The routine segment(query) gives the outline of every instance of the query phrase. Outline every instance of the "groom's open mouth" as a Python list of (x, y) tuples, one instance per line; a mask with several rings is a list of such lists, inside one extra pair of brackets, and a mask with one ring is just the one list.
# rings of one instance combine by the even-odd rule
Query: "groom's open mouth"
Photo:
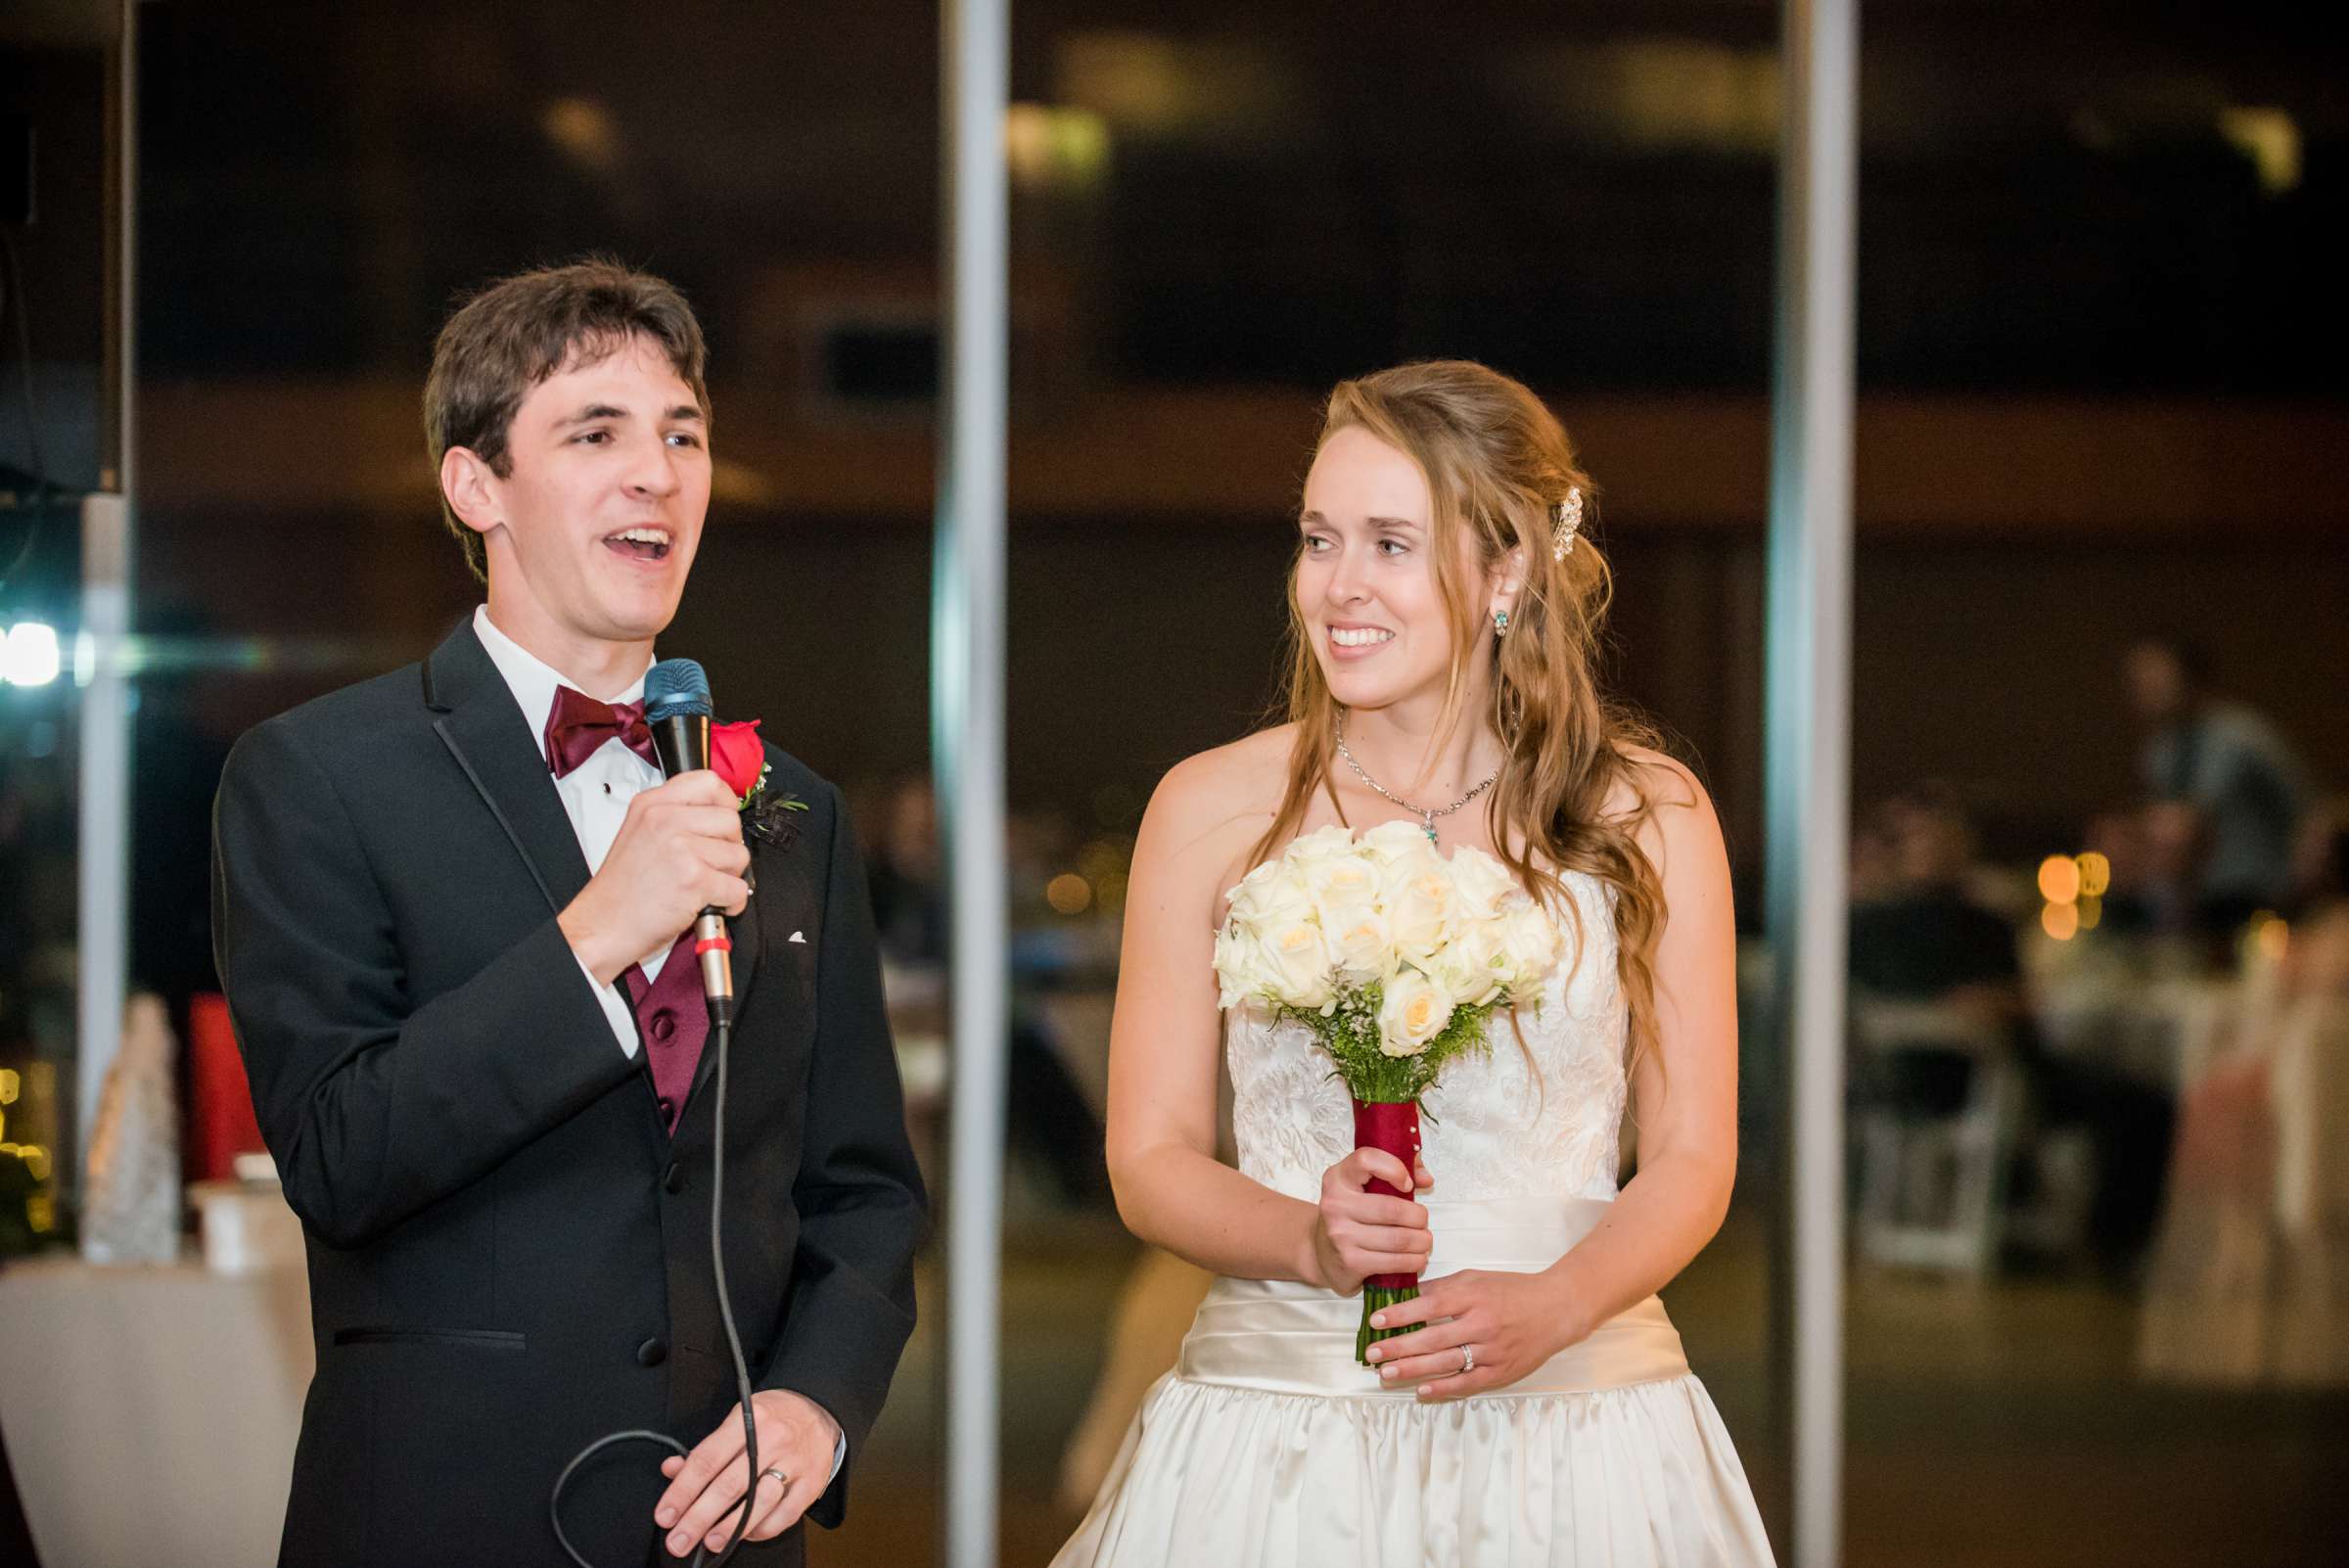
[(667, 529), (655, 527), (639, 527), (622, 530), (605, 536), (602, 542), (609, 549), (628, 559), (647, 562), (664, 561), (671, 548), (672, 536)]

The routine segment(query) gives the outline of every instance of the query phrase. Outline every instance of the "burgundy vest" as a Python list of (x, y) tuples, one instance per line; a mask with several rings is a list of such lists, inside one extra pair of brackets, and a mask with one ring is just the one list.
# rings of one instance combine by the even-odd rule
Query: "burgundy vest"
[(641, 965), (631, 964), (620, 979), (634, 1013), (642, 1046), (647, 1056), (665, 1126), (673, 1133), (679, 1113), (684, 1106), (709, 1031), (709, 1020), (694, 945), (694, 932), (689, 928), (680, 938), (649, 985)]

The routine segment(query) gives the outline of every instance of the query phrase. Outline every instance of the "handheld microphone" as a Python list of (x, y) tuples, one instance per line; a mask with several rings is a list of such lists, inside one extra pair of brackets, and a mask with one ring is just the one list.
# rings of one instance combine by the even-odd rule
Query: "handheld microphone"
[[(711, 727), (714, 710), (708, 677), (696, 660), (671, 658), (655, 664), (646, 675), (644, 689), (645, 714), (665, 779), (711, 766)], [(695, 945), (706, 1000), (713, 1022), (724, 1024), (732, 1021), (735, 1002), (730, 960), (731, 945), (720, 910), (706, 907), (695, 921)]]

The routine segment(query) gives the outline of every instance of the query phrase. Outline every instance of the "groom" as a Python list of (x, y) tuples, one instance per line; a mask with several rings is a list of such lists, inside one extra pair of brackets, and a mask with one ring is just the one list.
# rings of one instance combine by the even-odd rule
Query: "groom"
[(688, 305), (667, 283), (610, 263), (589, 263), (511, 277), (466, 303), (439, 335), (426, 394), (426, 426), (448, 520), (487, 598), (426, 661), (283, 714), (242, 738), (225, 768), (215, 812), (215, 950), (266, 1138), (306, 1233), (316, 1353), (280, 1554), (286, 1566), (565, 1565), (547, 1500), (570, 1457), (607, 1432), (656, 1428), (690, 1448), (682, 1462), (642, 1442), (603, 1450), (566, 1489), (562, 1526), (596, 1568), (665, 1562), (727, 1538), (745, 1486), (742, 1422), (710, 1260), (716, 1086), (689, 925), (705, 905), (729, 914), (738, 1011), (729, 1050), (722, 1241), (735, 1320), (751, 1373), (760, 1466), (742, 1562), (802, 1563), (802, 1515), (838, 1524), (848, 1479), (913, 1322), (912, 1257), (925, 1221), (923, 1188), (905, 1135), (865, 881), (836, 789), (777, 749), (749, 810), (712, 770), (662, 780), (638, 705), (656, 635), (671, 621), (700, 542), (712, 484), (704, 342)]

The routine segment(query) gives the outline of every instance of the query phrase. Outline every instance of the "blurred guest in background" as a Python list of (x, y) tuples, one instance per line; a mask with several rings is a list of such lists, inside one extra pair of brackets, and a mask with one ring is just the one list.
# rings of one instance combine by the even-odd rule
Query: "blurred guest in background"
[(2142, 778), (2149, 800), (2147, 829), (2172, 878), (2172, 913), (2179, 923), (2212, 935), (2236, 931), (2256, 910), (2280, 908), (2290, 890), (2292, 847), (2310, 797), (2305, 768), (2273, 723), (2244, 705), (2220, 700), (2211, 690), (2211, 663), (2197, 645), (2167, 634), (2142, 637), (2127, 653), (2123, 668), (2133, 707), (2149, 731), (2142, 756)]
[(877, 824), (870, 849), (868, 878), (882, 951), (893, 961), (912, 964), (943, 963), (946, 951), (945, 917), (941, 892), (937, 811), (931, 784), (924, 776), (907, 776), (887, 790), (884, 804), (872, 818)]
[[(1849, 929), (1856, 1043), (1864, 1050), (1852, 1073), (1857, 1098), (1914, 1120), (1953, 1117), (1981, 1102), (1977, 1072), (2010, 1066), (2020, 1074), (2021, 1100), (2002, 1140), (2011, 1148), (2017, 1236), (2042, 1235), (2041, 1248), (2087, 1251), (2109, 1274), (2126, 1275), (2144, 1253), (2158, 1210), (2175, 1113), (2167, 1092), (2091, 1053), (2050, 1054), (2034, 1024), (2022, 980), (2015, 926), (1980, 890), (1989, 874), (1977, 859), (1975, 826), (1956, 790), (1931, 780), (1887, 801), (1863, 828), (1880, 843), (1883, 867), (1867, 898), (1856, 896)], [(1917, 1036), (1919, 1006), (1947, 1010), (1949, 1025), (1939, 1036)], [(1869, 1048), (1887, 1022), (1900, 1023), (1898, 1048)]]
[[(1008, 1044), (1007, 1128), (1010, 1149), (1026, 1168), (1047, 1179), (1052, 1196), (1066, 1207), (1106, 1209), (1112, 1204), (1099, 1111), (1084, 1098), (1038, 1018), (1036, 992), (1054, 978), (1015, 964), (1013, 1016)], [(944, 901), (936, 795), (928, 776), (908, 774), (890, 787), (871, 849), (868, 880), (884, 955), (903, 971), (942, 973), (947, 957), (947, 911)], [(1023, 841), (1038, 838), (1032, 817), (1013, 822), (1012, 916), (1019, 922), (1046, 878), (1032, 855), (1022, 855)]]
[(2302, 824), (2293, 858), (2294, 893), (2289, 908), (2299, 915), (2324, 915), (2349, 908), (2349, 797), (2336, 797), (2312, 809)]
[(1887, 802), (1864, 821), (1856, 840), (1871, 845), (1866, 881), (1855, 884), (1849, 930), (1853, 1123), (1858, 1131), (1859, 1240), (1863, 1257), (1897, 1265), (1934, 1256), (1945, 1267), (1985, 1269), (1995, 1262), (2001, 1225), (2002, 1153), (2014, 1140), (2022, 992), (2014, 928), (1973, 889), (1984, 877), (1975, 863), (1975, 833), (1954, 789), (1926, 782)]
[(2014, 927), (1971, 891), (1975, 876), (1976, 833), (1954, 789), (1930, 781), (1885, 803), (1865, 837), (1881, 843), (1882, 869), (1865, 894), (1857, 888), (1851, 916), (1850, 972), (1853, 984), (1885, 997), (1951, 1002), (2003, 1026), (2017, 1016), (2022, 1002)]
[(2293, 923), (2271, 922), (2241, 951), (2241, 971), (2188, 1038), (2184, 1108), (2139, 1339), (2139, 1365), (2148, 1376), (2196, 1383), (2349, 1386), (2349, 835), (2338, 807), (2326, 810), (2303, 839), (2304, 895)]

